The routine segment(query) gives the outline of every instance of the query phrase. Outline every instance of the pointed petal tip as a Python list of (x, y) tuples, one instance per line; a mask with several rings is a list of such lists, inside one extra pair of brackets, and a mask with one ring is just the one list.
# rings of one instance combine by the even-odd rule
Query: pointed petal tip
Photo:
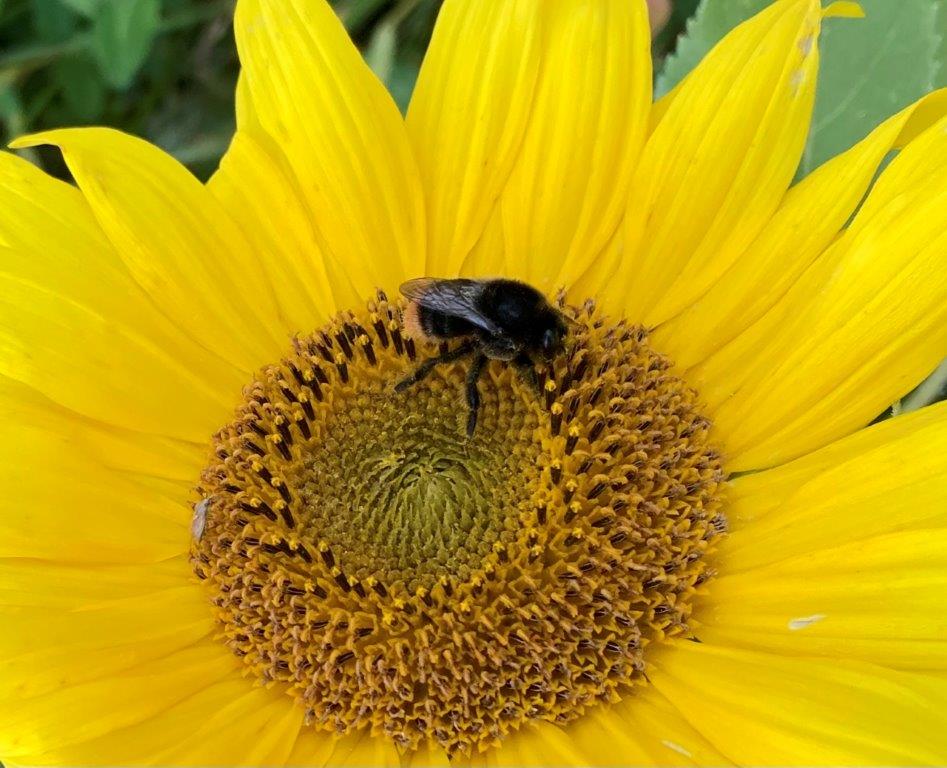
[(838, 18), (861, 19), (865, 18), (866, 14), (860, 3), (849, 0), (836, 0), (823, 9), (822, 14), (822, 18)]
[(29, 134), (18, 137), (8, 143), (7, 147), (12, 150), (23, 149), (37, 146), (42, 144), (47, 143), (43, 138), (47, 133), (41, 133)]
[(64, 135), (78, 132), (84, 130), (111, 130), (106, 128), (99, 129), (89, 128), (85, 129), (79, 128), (56, 128), (27, 134), (20, 136), (9, 142), (8, 147), (12, 149), (22, 149), (46, 145), (58, 145)]
[(118, 135), (134, 139), (143, 143), (150, 143), (143, 139), (114, 128), (103, 126), (79, 126), (55, 128), (23, 135), (12, 140), (7, 146), (11, 149), (22, 149), (46, 145), (59, 146), (71, 138), (85, 135), (110, 136)]

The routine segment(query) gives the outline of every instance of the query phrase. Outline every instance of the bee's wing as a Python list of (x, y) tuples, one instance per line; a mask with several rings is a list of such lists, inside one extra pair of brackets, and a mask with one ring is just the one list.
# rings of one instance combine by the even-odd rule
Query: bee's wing
[(441, 279), (424, 277), (410, 280), (400, 285), (400, 291), (404, 297), (426, 308), (465, 319), (490, 334), (499, 335), (502, 331), (496, 324), (482, 313), (479, 307), (479, 299), (483, 289), (484, 281), (469, 279)]

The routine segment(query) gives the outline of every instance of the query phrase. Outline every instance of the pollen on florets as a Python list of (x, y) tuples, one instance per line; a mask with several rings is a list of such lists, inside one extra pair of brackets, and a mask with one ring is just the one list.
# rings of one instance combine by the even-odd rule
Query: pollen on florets
[(695, 395), (671, 371), (670, 362), (650, 349), (645, 330), (599, 317), (592, 305), (561, 308), (574, 321), (565, 354), (539, 373), (539, 391), (499, 361), (491, 364), (483, 383), (480, 422), (472, 440), (464, 434), (463, 362), (446, 365), (405, 393), (392, 385), (434, 350), (405, 334), (399, 308), (380, 295), (363, 311), (343, 314), (312, 335), (298, 338), (286, 359), (262, 370), (247, 388), (234, 420), (215, 435), (212, 458), (198, 485), (205, 523), (193, 547), (193, 569), (209, 586), (226, 642), (258, 680), (281, 685), (304, 708), (309, 724), (343, 733), (365, 728), (408, 749), (432, 740), (452, 754), (484, 750), (531, 719), (568, 722), (596, 702), (615, 698), (643, 683), (647, 645), (687, 631), (693, 593), (710, 574), (706, 554), (726, 525), (719, 506), (723, 472)]

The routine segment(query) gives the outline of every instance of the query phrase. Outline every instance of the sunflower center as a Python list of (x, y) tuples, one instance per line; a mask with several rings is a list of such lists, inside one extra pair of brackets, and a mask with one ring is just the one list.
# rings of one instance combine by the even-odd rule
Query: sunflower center
[[(466, 411), (454, 380), (459, 370), (446, 369), (435, 373), (426, 383), (398, 394), (390, 387), (398, 373), (393, 370), (365, 387), (366, 377), (362, 375), (344, 408), (332, 408), (322, 423), (322, 440), (308, 451), (298, 471), (301, 507), (305, 509), (302, 539), (318, 541), (338, 555), (346, 574), (361, 582), (373, 578), (398, 590), (432, 589), (441, 579), (466, 578), (485, 563), (495, 546), (513, 539), (519, 513), (530, 504), (531, 492), (520, 483), (523, 471), (534, 464), (540, 452), (527, 436), (538, 424), (538, 418), (515, 397), (494, 388), (484, 392), (485, 416), (475, 439), (468, 442), (462, 430)], [(498, 410), (509, 411), (505, 429), (498, 429)]]
[(365, 728), (410, 749), (432, 739), (452, 754), (484, 750), (530, 719), (567, 722), (591, 705), (642, 685), (647, 644), (686, 632), (692, 594), (710, 574), (705, 555), (725, 526), (718, 499), (724, 473), (692, 391), (670, 372), (670, 362), (650, 349), (643, 329), (604, 320), (590, 304), (561, 309), (574, 320), (566, 353), (538, 374), (538, 388), (504, 363), (493, 362), (480, 384), (482, 403), (476, 433), (465, 437), (464, 361), (447, 364), (402, 393), (392, 386), (437, 349), (405, 336), (400, 309), (381, 295), (364, 310), (344, 314), (313, 335), (297, 339), (287, 358), (262, 370), (246, 390), (235, 419), (215, 436), (213, 458), (201, 477), (192, 560), (196, 574), (209, 583), (225, 640), (257, 679), (282, 685), (305, 709), (309, 723), (343, 733)]

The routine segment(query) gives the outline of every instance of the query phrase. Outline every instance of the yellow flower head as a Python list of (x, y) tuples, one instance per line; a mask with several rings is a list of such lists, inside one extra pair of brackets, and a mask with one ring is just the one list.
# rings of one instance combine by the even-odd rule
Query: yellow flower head
[[(0, 414), (5, 425), (0, 553), (0, 759), (13, 764), (330, 765), (924, 764), (947, 761), (947, 602), (947, 405), (866, 426), (947, 356), (947, 91), (925, 96), (793, 187), (812, 111), (823, 13), (852, 15), (852, 3), (780, 0), (727, 36), (678, 88), (653, 105), (645, 0), (446, 0), (406, 120), (367, 68), (325, 0), (238, 0), (235, 30), (242, 64), (236, 134), (218, 172), (205, 187), (159, 149), (113, 130), (60, 129), (18, 142), (60, 146), (77, 187), (57, 182), (11, 154), (0, 154)], [(404, 282), (421, 277), (514, 278), (543, 292), (567, 333), (548, 361), (495, 326), (477, 285), (467, 284), (461, 319), (432, 319), (398, 293)]]

